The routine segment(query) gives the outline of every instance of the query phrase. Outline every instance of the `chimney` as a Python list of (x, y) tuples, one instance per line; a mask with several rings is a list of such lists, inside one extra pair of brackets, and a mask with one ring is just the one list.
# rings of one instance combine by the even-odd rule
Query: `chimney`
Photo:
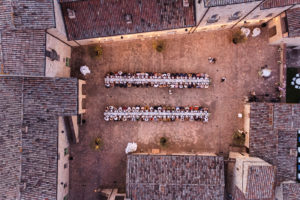
[(75, 19), (76, 18), (75, 11), (70, 9), (67, 9), (69, 19)]
[(131, 24), (132, 22), (132, 15), (128, 14), (127, 13), (124, 17), (124, 21), (125, 20), (127, 24)]

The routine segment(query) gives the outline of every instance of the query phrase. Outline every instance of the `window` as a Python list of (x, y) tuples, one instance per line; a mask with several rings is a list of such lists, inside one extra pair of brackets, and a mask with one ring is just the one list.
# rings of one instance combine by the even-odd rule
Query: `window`
[(68, 166), (68, 164), (66, 162), (64, 165), (64, 168), (67, 168)]
[(268, 31), (269, 37), (270, 38), (276, 35), (277, 33), (277, 31), (276, 26), (271, 27)]
[(68, 148), (64, 148), (64, 153), (65, 157), (69, 152), (69, 149)]
[(236, 12), (229, 17), (229, 20), (233, 20), (231, 21), (236, 20), (240, 18), (241, 18), (242, 14), (242, 12), (240, 11), (238, 11)]
[(65, 189), (68, 185), (66, 182), (64, 185), (64, 187)]
[(69, 67), (70, 65), (70, 58), (66, 57), (66, 66)]
[(218, 22), (218, 21), (220, 18), (221, 17), (217, 14), (215, 14), (211, 16), (207, 21), (207, 23), (214, 23)]
[(260, 15), (256, 15), (251, 19), (256, 19), (260, 17)]

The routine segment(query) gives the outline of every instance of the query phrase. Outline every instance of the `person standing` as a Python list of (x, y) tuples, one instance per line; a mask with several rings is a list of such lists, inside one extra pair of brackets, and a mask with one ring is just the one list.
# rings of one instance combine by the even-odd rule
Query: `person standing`
[(215, 64), (216, 62), (216, 58), (209, 57), (208, 60), (210, 64)]
[(224, 75), (221, 79), (221, 82), (225, 82), (226, 78)]

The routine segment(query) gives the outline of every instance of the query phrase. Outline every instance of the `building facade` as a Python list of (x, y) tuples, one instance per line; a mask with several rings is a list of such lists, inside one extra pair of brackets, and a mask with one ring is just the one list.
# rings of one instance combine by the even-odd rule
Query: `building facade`
[[(295, 8), (299, 6), (300, 0), (281, 0), (277, 1), (271, 0), (187, 0), (180, 1), (162, 0), (149, 2), (147, 1), (127, 1), (126, 4), (119, 2), (106, 1), (100, 2), (96, 0), (83, 1), (77, 0), (73, 1), (65, 0), (60, 1), (62, 13), (57, 14), (55, 18), (63, 17), (65, 23), (66, 37), (62, 36), (66, 42), (72, 46), (93, 44), (103, 42), (119, 41), (131, 39), (142, 39), (167, 35), (191, 33), (199, 31), (220, 30), (244, 26), (259, 25), (267, 22), (290, 8)], [(60, 33), (64, 32), (64, 28), (61, 25), (64, 21), (60, 19), (56, 22)], [(89, 20), (88, 26), (84, 21)], [(57, 9), (60, 6), (56, 5)]]

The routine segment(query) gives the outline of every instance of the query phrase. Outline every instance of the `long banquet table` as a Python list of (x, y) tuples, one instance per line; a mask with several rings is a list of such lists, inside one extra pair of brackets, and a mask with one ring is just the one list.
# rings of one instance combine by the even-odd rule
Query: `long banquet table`
[(169, 121), (174, 121), (178, 120), (185, 121), (200, 121), (207, 122), (210, 114), (207, 108), (202, 108), (198, 106), (194, 107), (191, 108), (193, 109), (185, 109), (191, 107), (187, 107), (183, 109), (178, 109), (181, 107), (176, 107), (176, 109), (172, 110), (168, 110), (158, 109), (162, 107), (157, 107), (159, 108), (154, 110), (152, 106), (150, 110), (141, 109), (138, 107), (140, 109), (134, 109), (134, 110), (129, 107), (130, 109), (127, 108), (123, 109), (123, 107), (115, 108), (117, 107), (109, 106), (104, 113), (104, 119), (107, 121), (125, 121), (129, 120), (134, 121), (160, 121), (162, 118), (161, 122), (162, 121), (170, 119)]
[(194, 73), (192, 74), (182, 74), (160, 73), (145, 73), (135, 73), (133, 74), (120, 72), (118, 73), (111, 73), (107, 74), (104, 80), (105, 82), (105, 86), (108, 87), (120, 86), (121, 87), (129, 87), (133, 86), (140, 87), (160, 87), (181, 88), (208, 88), (210, 84), (211, 80), (207, 74)]

